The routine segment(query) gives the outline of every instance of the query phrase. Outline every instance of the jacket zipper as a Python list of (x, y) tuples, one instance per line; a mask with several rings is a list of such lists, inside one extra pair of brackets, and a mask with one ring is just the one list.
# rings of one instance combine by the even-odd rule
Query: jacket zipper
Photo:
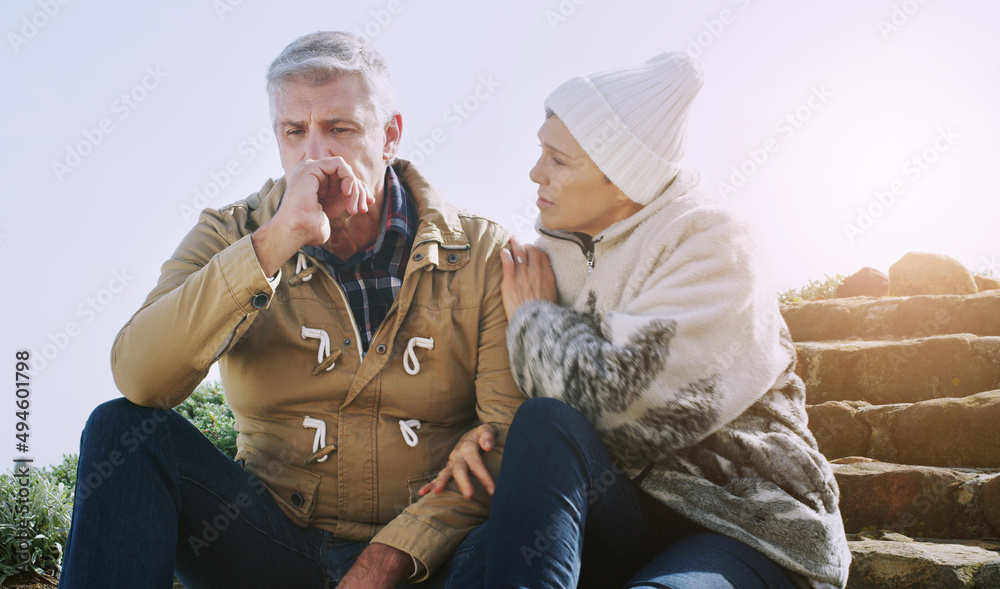
[(330, 272), (325, 263), (320, 262), (311, 256), (303, 252), (313, 265), (317, 267), (328, 276), (336, 287), (341, 296), (341, 299), (348, 313), (355, 338), (359, 355), (359, 362), (363, 361), (364, 354), (361, 345), (360, 334), (357, 328), (356, 321), (348, 301), (342, 287), (336, 279)]
[(574, 243), (580, 247), (586, 259), (587, 271), (587, 277), (590, 277), (595, 266), (595, 245), (599, 240), (595, 241), (589, 237), (585, 240), (574, 235), (574, 237), (568, 237), (554, 233), (544, 229), (540, 229), (540, 232), (549, 237), (554, 239), (568, 241)]

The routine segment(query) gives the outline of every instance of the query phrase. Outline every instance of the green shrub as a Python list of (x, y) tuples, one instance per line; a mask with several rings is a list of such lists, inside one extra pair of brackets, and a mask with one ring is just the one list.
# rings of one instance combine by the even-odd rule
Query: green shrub
[(52, 465), (44, 468), (45, 473), (49, 475), (56, 483), (62, 483), (71, 490), (75, 488), (77, 473), (79, 456), (76, 454), (67, 455), (63, 454), (63, 462), (57, 465)]
[(230, 457), (235, 458), (237, 433), (234, 428), (235, 424), (234, 416), (226, 403), (222, 390), (222, 384), (218, 381), (206, 382), (199, 385), (195, 390), (185, 401), (175, 408), (177, 412), (193, 423), (218, 448)]
[[(71, 520), (72, 508), (72, 489), (45, 468), (31, 470), (26, 501), (19, 498), (22, 477), (14, 477), (13, 471), (0, 475), (0, 585), (9, 577), (24, 571), (18, 568), (23, 564), (17, 545), (23, 541), (27, 541), (28, 565), (29, 569), (39, 575), (57, 575)], [(22, 518), (30, 522), (29, 533), (32, 537), (25, 539), (18, 537)], [(27, 513), (23, 513), (23, 506), (27, 507)]]
[(807, 286), (797, 289), (790, 289), (778, 295), (780, 303), (786, 303), (835, 298), (837, 288), (843, 281), (845, 277), (840, 274), (834, 276), (824, 275), (825, 280), (810, 280)]

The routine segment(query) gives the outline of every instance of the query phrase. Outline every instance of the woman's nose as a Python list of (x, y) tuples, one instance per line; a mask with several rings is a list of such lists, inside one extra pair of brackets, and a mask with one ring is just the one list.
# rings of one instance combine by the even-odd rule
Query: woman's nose
[(533, 182), (540, 185), (544, 185), (544, 175), (541, 170), (541, 159), (539, 159), (532, 168), (529, 172), (529, 179)]

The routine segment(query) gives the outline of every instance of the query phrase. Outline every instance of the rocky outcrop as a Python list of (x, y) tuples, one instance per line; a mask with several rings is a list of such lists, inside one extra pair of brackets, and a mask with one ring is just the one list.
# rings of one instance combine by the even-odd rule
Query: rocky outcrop
[(944, 295), (878, 299), (836, 299), (783, 304), (782, 312), (794, 341), (803, 342), (855, 339), (915, 338), (957, 333), (981, 336), (1000, 336), (1000, 289), (969, 296)]
[(836, 294), (837, 298), (845, 298), (861, 296), (874, 297), (882, 297), (887, 295), (889, 288), (889, 277), (876, 269), (869, 267), (865, 267), (854, 274), (844, 279), (837, 289)]
[(889, 268), (889, 295), (895, 296), (950, 294), (964, 295), (977, 293), (977, 288), (971, 273), (958, 261), (945, 255), (914, 252), (909, 252)]
[(868, 530), (884, 530), (901, 533), (911, 537), (974, 539), (998, 536), (998, 531), (987, 521), (983, 493), (984, 484), (998, 476), (995, 470), (961, 470), (936, 467), (912, 466), (873, 461), (848, 464), (832, 464), (841, 493), (840, 507), (846, 532), (856, 533)]
[(847, 588), (877, 587), (881, 588), (1000, 587), (1000, 544), (988, 541), (1000, 537), (1000, 289), (965, 295), (922, 295), (881, 298), (860, 297), (789, 304), (781, 307), (799, 355), (796, 370), (806, 384), (809, 424), (821, 451), (832, 464), (841, 491), (840, 506), (846, 530), (861, 534), (849, 542), (854, 559)]
[(916, 541), (895, 535), (886, 540), (859, 538), (849, 542), (853, 558), (848, 583), (849, 589), (952, 589), (995, 588), (1000, 587), (1000, 543), (987, 541), (959, 542), (936, 542)]
[(807, 407), (810, 427), (816, 437), (821, 452), (830, 460), (853, 456), (862, 456), (884, 461), (927, 466), (1000, 468), (1000, 389), (959, 398), (936, 399), (912, 404), (872, 405), (865, 402), (832, 401)]
[(989, 390), (1000, 389), (1000, 337), (978, 337), (966, 334), (957, 334), (905, 340), (879, 341), (802, 342), (796, 345), (798, 356), (797, 374), (806, 382), (808, 403), (817, 404), (833, 400), (859, 400), (874, 404), (907, 403), (943, 397), (961, 397)]

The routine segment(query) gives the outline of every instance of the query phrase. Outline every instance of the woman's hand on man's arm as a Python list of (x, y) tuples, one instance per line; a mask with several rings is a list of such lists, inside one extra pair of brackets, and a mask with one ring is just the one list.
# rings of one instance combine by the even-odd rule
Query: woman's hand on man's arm
[(419, 490), (419, 495), (423, 496), (430, 492), (438, 493), (442, 492), (453, 477), (464, 499), (471, 500), (474, 493), (470, 473), (476, 477), (487, 491), (492, 495), (495, 489), (495, 485), (482, 459), (480, 452), (489, 452), (494, 448), (496, 431), (495, 427), (489, 424), (483, 424), (464, 434), (450, 454), (448, 464), (437, 476), (433, 481), (427, 484)]

